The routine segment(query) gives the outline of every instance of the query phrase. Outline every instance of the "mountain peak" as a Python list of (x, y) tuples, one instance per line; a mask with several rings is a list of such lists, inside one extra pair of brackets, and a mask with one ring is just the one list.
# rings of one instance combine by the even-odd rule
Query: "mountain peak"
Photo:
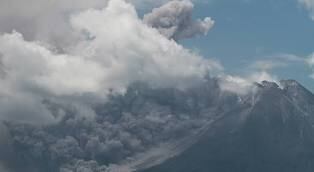
[(311, 172), (314, 168), (314, 138), (314, 119), (313, 115), (314, 109), (314, 95), (295, 80), (283, 80), (278, 84), (274, 82), (264, 81), (260, 83), (255, 83), (258, 91), (252, 96), (254, 100), (254, 104), (240, 104), (228, 109), (221, 115), (219, 119), (210, 124), (195, 143), (178, 155), (169, 159), (163, 163), (142, 171), (145, 172), (188, 172), (192, 171), (203, 172), (211, 171), (222, 172), (247, 172), (251, 171), (258, 172), (277, 172), (279, 171), (292, 172), (300, 171), (305, 172)]
[(262, 83), (261, 83), (263, 87), (268, 88), (279, 88), (279, 85), (277, 83), (269, 81), (262, 81)]
[(303, 87), (300, 83), (295, 80), (290, 79), (288, 80), (281, 80), (280, 83), (284, 88), (292, 88)]
[(284, 91), (288, 94), (293, 97), (299, 97), (301, 96), (312, 97), (314, 96), (313, 93), (308, 90), (304, 87), (298, 82), (295, 80), (281, 80), (280, 83), (283, 88)]
[(279, 85), (276, 83), (271, 81), (267, 81), (265, 80), (259, 83), (260, 82), (254, 82), (254, 85), (259, 88), (279, 88)]

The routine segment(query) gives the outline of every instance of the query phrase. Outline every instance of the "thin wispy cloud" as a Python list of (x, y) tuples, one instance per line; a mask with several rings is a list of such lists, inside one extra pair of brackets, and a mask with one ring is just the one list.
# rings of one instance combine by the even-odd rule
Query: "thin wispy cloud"
[(298, 1), (303, 7), (304, 5), (304, 9), (305, 8), (309, 11), (311, 19), (314, 20), (314, 0), (298, 0)]
[(256, 61), (252, 64), (250, 66), (251, 69), (255, 69), (267, 71), (271, 71), (273, 69), (288, 67), (291, 65), (296, 63), (305, 64), (307, 63), (307, 59), (305, 57), (301, 57), (293, 54), (291, 54), (277, 53), (279, 54), (275, 54), (267, 56), (262, 57), (261, 60), (258, 60)]

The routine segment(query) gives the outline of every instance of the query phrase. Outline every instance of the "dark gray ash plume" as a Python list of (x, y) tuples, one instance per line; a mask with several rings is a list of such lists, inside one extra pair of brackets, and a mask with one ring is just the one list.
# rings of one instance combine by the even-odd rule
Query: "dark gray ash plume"
[(162, 34), (167, 37), (171, 39), (178, 40), (182, 39), (189, 38), (199, 35), (206, 35), (213, 26), (214, 22), (210, 17), (206, 17), (204, 20), (198, 19), (193, 21), (192, 14), (194, 6), (193, 3), (188, 0), (184, 0), (180, 1), (179, 0), (175, 0), (169, 2), (161, 7), (153, 9), (151, 13), (144, 15), (144, 22), (150, 26), (155, 28)]

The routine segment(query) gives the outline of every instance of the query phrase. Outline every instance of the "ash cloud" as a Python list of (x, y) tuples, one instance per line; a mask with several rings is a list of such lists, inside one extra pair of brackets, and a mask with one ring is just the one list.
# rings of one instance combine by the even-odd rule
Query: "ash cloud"
[[(15, 28), (15, 31), (4, 31), (0, 36), (1, 71), (0, 102), (0, 119), (6, 129), (4, 134), (0, 134), (0, 163), (2, 170), (7, 169), (11, 172), (56, 171), (68, 172), (83, 171), (113, 171), (120, 168), (119, 164), (129, 157), (171, 139), (185, 136), (201, 125), (204, 118), (200, 120), (190, 117), (190, 113), (177, 109), (182, 109), (193, 112), (194, 108), (184, 109), (189, 106), (188, 102), (180, 101), (177, 108), (163, 104), (158, 100), (180, 99), (172, 95), (175, 93), (185, 97), (184, 90), (204, 82), (204, 78), (209, 72), (223, 70), (222, 66), (214, 60), (204, 58), (162, 35), (156, 30), (150, 27), (139, 18), (133, 5), (122, 0), (111, 0), (102, 7), (96, 2), (90, 4), (91, 9), (81, 8), (80, 2), (72, 7), (57, 1), (56, 7), (49, 5), (33, 9), (28, 13), (21, 4), (15, 8), (21, 14), (8, 14), (8, 18), (22, 16), (16, 20), (22, 26), (6, 25), (8, 29)], [(38, 19), (39, 27), (30, 23), (30, 33), (23, 29), (29, 26), (22, 24), (34, 17), (43, 16), (45, 22), (49, 21), (48, 17), (56, 18), (55, 14), (50, 15), (44, 12), (52, 7), (58, 15), (61, 9), (70, 13), (66, 19), (51, 20), (52, 24), (66, 29), (57, 31), (61, 38), (49, 33), (45, 36), (45, 23)], [(143, 91), (147, 90), (143, 96), (139, 96), (140, 91), (131, 85), (135, 83), (142, 83), (146, 86), (139, 86)], [(1, 17), (10, 12), (2, 11)], [(92, 8), (95, 4), (99, 9)], [(154, 88), (160, 91), (153, 92)]]
[(162, 6), (158, 8), (153, 9), (151, 13), (144, 15), (144, 22), (151, 26), (155, 28), (162, 34), (170, 39), (178, 40), (182, 39), (191, 38), (198, 35), (206, 35), (213, 26), (215, 22), (209, 17), (207, 17), (203, 20), (199, 19), (195, 20), (192, 18), (192, 14), (194, 6), (192, 2), (188, 0), (184, 0), (180, 1), (179, 0), (175, 0), (169, 2)]
[[(76, 41), (83, 39), (79, 33), (74, 32), (69, 22), (71, 15), (90, 9), (101, 9), (106, 7), (109, 0), (51, 0), (30, 0), (26, 1), (14, 0), (0, 0), (0, 33), (7, 33), (15, 30), (23, 35), (27, 41), (40, 41), (60, 52), (63, 52), (74, 45)], [(159, 0), (128, 0), (128, 2), (135, 4), (140, 8), (151, 8), (151, 6), (158, 5), (167, 1)]]
[(118, 169), (128, 171), (127, 166), (123, 166), (123, 162), (127, 159), (137, 161), (131, 157), (157, 146), (162, 143), (170, 143), (182, 138), (191, 136), (215, 115), (212, 108), (208, 114), (209, 108), (218, 101), (220, 96), (219, 89), (213, 80), (209, 79), (195, 88), (186, 90), (182, 90), (170, 88), (165, 88), (153, 89), (145, 83), (138, 83), (129, 87), (125, 95), (120, 95), (112, 96), (107, 103), (101, 104), (94, 108), (97, 115), (94, 119), (82, 118), (77, 118), (75, 111), (67, 111), (61, 120), (57, 123), (45, 126), (32, 125), (13, 122), (5, 122), (3, 126), (7, 129), (2, 131), (8, 131), (4, 135), (11, 138), (10, 144), (5, 143), (10, 139), (5, 139), (4, 145), (0, 143), (2, 148), (6, 145), (12, 146), (12, 151), (8, 152), (6, 157), (12, 157), (12, 159), (5, 158), (3, 162), (14, 172), (48, 171), (75, 172), (79, 170), (112, 172)]
[[(88, 171), (102, 171), (107, 172), (120, 167), (120, 163), (161, 143), (168, 142), (194, 134), (214, 114), (210, 108), (221, 99), (219, 83), (206, 77), (212, 72), (219, 72), (224, 69), (217, 61), (205, 58), (185, 48), (170, 38), (177, 40), (206, 33), (213, 24), (210, 19), (193, 21), (191, 17), (193, 6), (189, 1), (173, 1), (159, 9), (167, 12), (166, 18), (174, 17), (172, 26), (176, 29), (171, 37), (167, 37), (138, 17), (134, 6), (122, 0), (100, 1), (55, 1), (48, 5), (42, 1), (33, 0), (33, 9), (25, 9), (24, 1), (17, 5), (15, 1), (5, 1), (13, 10), (1, 11), (0, 30), (4, 32), (0, 36), (1, 71), (0, 100), (0, 119), (3, 123), (4, 133), (0, 133), (0, 166), (14, 172), (55, 171), (67, 172)], [(177, 2), (179, 13), (172, 12), (168, 7)], [(50, 33), (52, 25), (57, 27), (56, 34)], [(6, 22), (12, 19), (12, 24)], [(158, 13), (152, 12), (149, 16)], [(183, 18), (177, 18), (181, 14)]]
[(156, 30), (149, 27), (138, 17), (134, 7), (130, 4), (120, 0), (112, 0), (102, 9), (91, 9), (70, 15), (69, 24), (74, 32), (79, 34), (82, 39), (74, 43), (72, 47), (62, 53), (47, 46), (49, 42), (35, 41), (29, 41), (20, 33), (16, 31), (0, 35), (1, 68), (5, 76), (1, 78), (0, 104), (1, 120), (15, 120), (24, 122), (45, 123), (57, 122), (62, 116), (64, 112), (64, 108), (52, 111), (46, 102), (52, 102), (56, 104), (64, 104), (64, 107), (79, 107), (78, 111), (86, 116), (95, 116), (94, 112), (90, 107), (99, 102), (105, 101), (106, 95), (112, 92), (117, 93), (123, 93), (130, 83), (139, 81), (148, 83), (155, 87), (175, 87), (183, 89), (194, 83), (200, 82), (208, 72), (223, 69), (217, 61), (203, 58), (160, 34)]

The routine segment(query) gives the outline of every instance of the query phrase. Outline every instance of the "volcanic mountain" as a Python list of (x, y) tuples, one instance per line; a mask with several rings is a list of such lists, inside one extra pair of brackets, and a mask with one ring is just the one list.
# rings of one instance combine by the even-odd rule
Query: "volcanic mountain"
[(46, 100), (42, 102), (53, 112), (63, 112), (59, 122), (53, 124), (41, 126), (7, 121), (0, 123), (1, 132), (0, 147), (0, 164), (15, 172), (127, 172), (133, 171), (146, 172), (314, 172), (314, 95), (295, 80), (287, 80), (277, 83), (265, 81), (260, 83), (255, 83), (247, 94), (238, 94), (222, 90), (218, 78), (206, 78), (203, 82), (187, 89), (167, 88), (155, 88), (143, 83), (135, 83), (130, 86), (123, 95), (110, 95), (105, 103), (93, 105), (94, 117), (79, 117), (75, 108), (58, 104), (52, 100)]
[(276, 83), (264, 81), (263, 83), (255, 83), (256, 91), (250, 95), (245, 97), (234, 106), (224, 112), (222, 116), (213, 123), (207, 129), (195, 143), (178, 155), (173, 157), (162, 163), (142, 171), (145, 172), (310, 172), (314, 171), (314, 95), (294, 80), (286, 80), (277, 85)]

